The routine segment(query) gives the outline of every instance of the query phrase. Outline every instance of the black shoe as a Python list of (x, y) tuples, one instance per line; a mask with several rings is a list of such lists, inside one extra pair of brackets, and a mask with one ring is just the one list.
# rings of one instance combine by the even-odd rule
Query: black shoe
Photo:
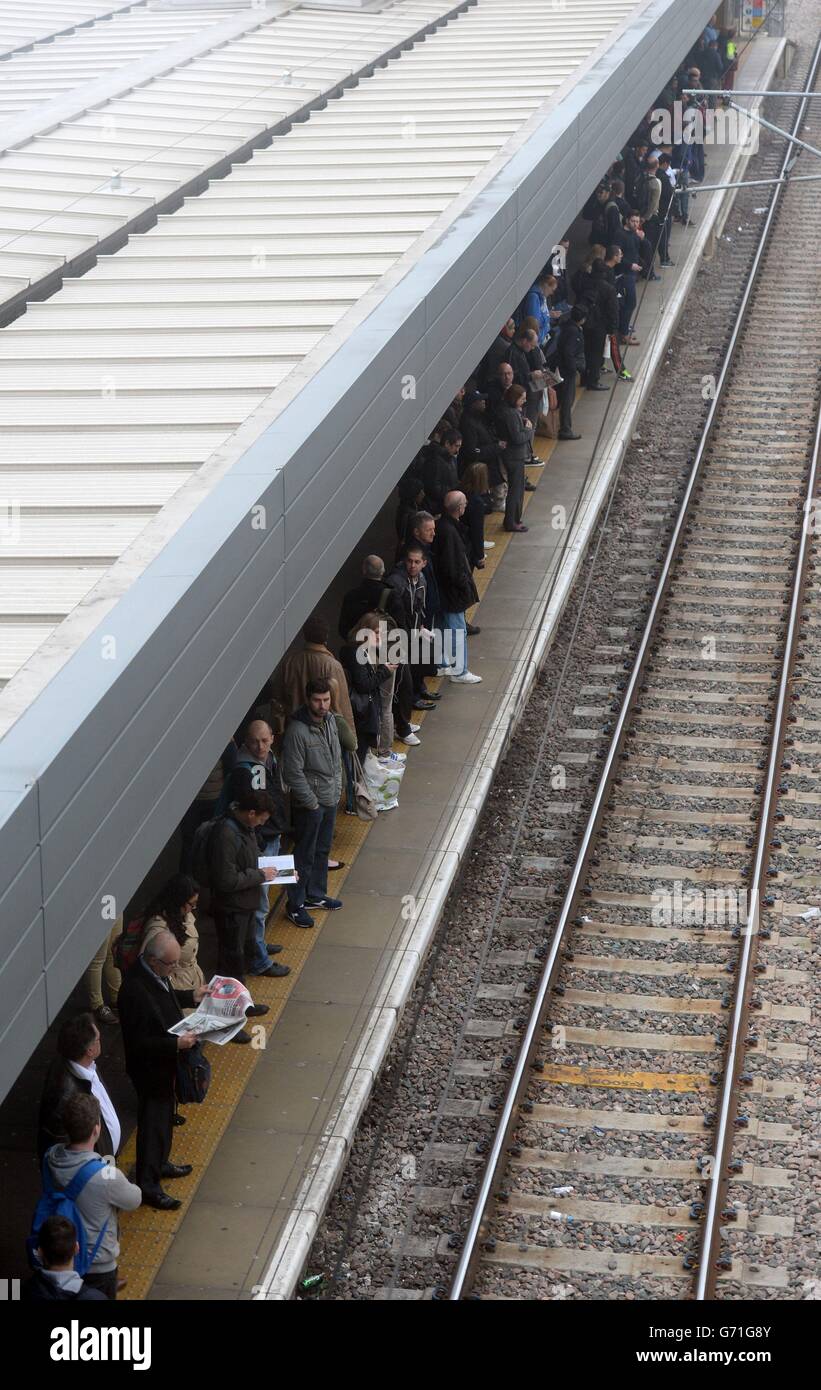
[(423, 688), (421, 692), (421, 698), (437, 702), (442, 698), (441, 692), (437, 691), (431, 691), (425, 688)]
[(230, 1042), (236, 1044), (247, 1044), (251, 1042), (251, 1036), (246, 1030), (242, 1029), (230, 1039)]
[(597, 392), (602, 392), (609, 391), (610, 387), (605, 384), (596, 384), (585, 389)]
[(253, 1004), (245, 1010), (246, 1017), (256, 1017), (263, 1016), (269, 1012), (269, 1006), (264, 1004)]
[(526, 480), (524, 486), (524, 490), (532, 492), (536, 490), (536, 486), (528, 480)]
[(466, 625), (466, 631), (469, 636), (475, 636), (480, 634), (481, 630), (479, 626), (468, 623)]
[(267, 970), (260, 972), (259, 977), (266, 977), (277, 978), (284, 977), (290, 974), (290, 967), (276, 963), (272, 963)]
[(142, 1204), (163, 1211), (170, 1211), (179, 1209), (183, 1203), (180, 1200), (170, 1195), (160, 1189), (155, 1192), (151, 1192), (147, 1193), (143, 1190)]
[(661, 260), (660, 264), (662, 268), (674, 268), (675, 263), (669, 260)]
[(414, 701), (412, 708), (418, 711), (424, 711), (433, 710), (436, 708), (436, 704), (433, 700), (425, 699), (421, 699)]
[(172, 1122), (174, 1126), (183, 1126), (186, 1122), (186, 1118), (179, 1113), (175, 1113)]
[(286, 910), (286, 916), (294, 925), (305, 928), (309, 928), (315, 925), (314, 919), (310, 915), (305, 909), (304, 906), (296, 908), (289, 906)]
[(577, 433), (562, 433), (560, 432), (558, 436), (558, 440), (579, 440), (582, 436)]
[(276, 944), (266, 944), (266, 948), (268, 956), (273, 956), (281, 952), (283, 948), (282, 945)]
[(165, 1179), (176, 1179), (188, 1176), (193, 1170), (192, 1164), (174, 1164), (170, 1162), (164, 1162), (161, 1168), (161, 1177)]

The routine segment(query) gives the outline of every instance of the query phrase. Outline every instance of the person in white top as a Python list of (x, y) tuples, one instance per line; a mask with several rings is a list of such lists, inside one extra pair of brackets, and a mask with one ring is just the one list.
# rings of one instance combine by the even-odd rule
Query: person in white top
[(101, 1114), (101, 1132), (95, 1147), (102, 1156), (116, 1155), (120, 1146), (122, 1135), (120, 1122), (113, 1104), (97, 1068), (97, 1063), (101, 1050), (100, 1032), (92, 1014), (85, 1012), (68, 1019), (60, 1029), (57, 1046), (58, 1054), (49, 1068), (41, 1099), (38, 1126), (38, 1156), (41, 1163), (45, 1152), (56, 1143), (65, 1143), (66, 1134), (61, 1115), (68, 1100), (77, 1093), (92, 1094), (99, 1102)]

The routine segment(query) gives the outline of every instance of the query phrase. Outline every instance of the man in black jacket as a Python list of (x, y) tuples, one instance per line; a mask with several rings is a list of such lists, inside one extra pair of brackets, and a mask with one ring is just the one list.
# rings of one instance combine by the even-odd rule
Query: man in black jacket
[(458, 485), (458, 459), (462, 444), (462, 438), (458, 430), (450, 429), (441, 434), (441, 443), (432, 445), (425, 460), (422, 477), (427, 505), (435, 516), (441, 512), (443, 500), (446, 493)]
[(563, 330), (559, 346), (559, 367), (563, 380), (558, 389), (560, 416), (560, 428), (558, 436), (559, 440), (576, 440), (582, 437), (572, 431), (572, 411), (575, 398), (577, 382), (577, 373), (586, 371), (586, 364), (582, 329), (587, 317), (584, 305), (575, 305), (572, 310), (570, 320)]
[(180, 958), (180, 946), (171, 931), (160, 931), (153, 936), (136, 962), (124, 977), (118, 1001), (125, 1054), (125, 1067), (137, 1094), (136, 1181), (142, 1192), (144, 1203), (160, 1210), (176, 1210), (182, 1203), (162, 1190), (161, 1180), (186, 1176), (191, 1170), (191, 1164), (177, 1165), (169, 1161), (172, 1138), (176, 1073), (179, 1054), (189, 1051), (196, 1041), (195, 1033), (171, 1034), (168, 1029), (183, 1019), (182, 1008), (195, 1006), (206, 992), (204, 986), (191, 991), (173, 991), (168, 978)]
[(509, 360), (513, 370), (515, 384), (523, 386), (527, 392), (531, 392), (530, 379), (532, 371), (529, 354), (533, 352), (538, 345), (538, 335), (531, 329), (523, 329), (518, 332), (511, 348)]
[[(239, 793), (223, 817), (217, 820), (211, 832), (207, 848), (207, 856), (218, 946), (218, 973), (244, 983), (247, 957), (253, 958), (257, 910), (260, 906), (260, 889), (275, 877), (274, 869), (259, 869), (260, 850), (256, 831), (267, 823), (275, 808), (274, 800), (267, 791), (252, 789)], [(267, 1006), (256, 1005), (255, 1013), (267, 1013)], [(250, 1041), (250, 1037), (241, 1033), (233, 1041)]]
[(453, 490), (445, 496), (443, 513), (437, 524), (433, 552), (442, 606), (442, 619), (444, 631), (451, 634), (450, 645), (453, 649), (445, 652), (449, 668), (448, 673), (452, 682), (464, 684), (478, 684), (482, 678), (469, 671), (467, 659), (467, 631), (466, 610), (479, 600), (459, 521), (466, 508), (467, 500), (464, 494)]
[(638, 345), (631, 332), (631, 320), (636, 307), (636, 277), (642, 270), (641, 242), (640, 231), (641, 218), (637, 212), (630, 212), (618, 237), (613, 240), (621, 248), (623, 255), (621, 270), (621, 285), (622, 297), (620, 309), (620, 332), (621, 340), (624, 345)]
[(101, 1107), (101, 1133), (95, 1147), (100, 1156), (117, 1155), (121, 1137), (120, 1123), (96, 1066), (101, 1050), (100, 1032), (91, 1013), (82, 1013), (66, 1021), (60, 1028), (57, 1044), (58, 1054), (49, 1067), (40, 1103), (37, 1140), (38, 1160), (41, 1165), (45, 1152), (55, 1144), (68, 1142), (61, 1114), (67, 1101), (78, 1092), (96, 1095)]
[(408, 660), (413, 690), (414, 705), (426, 698), (427, 693), (424, 686), (424, 676), (430, 668), (429, 642), (433, 635), (428, 627), (427, 608), (427, 586), (424, 574), (426, 563), (425, 551), (421, 542), (410, 542), (406, 547), (402, 558), (387, 577), (386, 582), (396, 594), (401, 615), (399, 626), (406, 635), (408, 642)]
[(471, 463), (482, 462), (487, 464), (491, 489), (498, 491), (505, 481), (501, 470), (502, 452), (499, 441), (492, 429), (488, 412), (488, 396), (477, 391), (466, 395), (461, 425), (462, 437), (461, 463), (463, 472)]
[[(363, 580), (356, 588), (347, 592), (343, 597), (338, 627), (339, 635), (347, 642), (356, 629), (359, 620), (365, 613), (385, 611), (387, 616), (395, 622), (399, 622), (399, 614), (394, 610), (392, 597), (386, 594), (385, 565), (380, 556), (371, 555), (364, 558), (362, 565)], [(388, 607), (383, 609), (383, 603), (387, 599)]]
[(490, 383), (496, 379), (496, 371), (499, 363), (507, 361), (511, 344), (515, 335), (515, 320), (510, 317), (481, 362), (478, 373), (478, 380), (482, 391), (487, 391)]
[[(259, 855), (269, 857), (279, 855), (282, 835), (290, 828), (286, 799), (282, 788), (277, 761), (273, 751), (273, 729), (265, 719), (255, 719), (248, 723), (232, 769), (217, 803), (216, 816), (225, 815), (231, 804), (249, 791), (265, 790), (274, 802), (274, 810), (266, 823), (255, 831)], [(246, 942), (246, 970), (250, 975), (282, 978), (290, 973), (290, 967), (272, 962), (269, 958), (283, 949), (278, 945), (267, 945), (265, 934), (270, 905), (267, 884), (262, 884), (253, 937)]]

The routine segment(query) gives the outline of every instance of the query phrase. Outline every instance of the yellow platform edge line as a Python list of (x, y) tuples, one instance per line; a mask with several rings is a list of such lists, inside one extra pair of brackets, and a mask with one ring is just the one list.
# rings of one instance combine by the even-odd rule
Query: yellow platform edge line
[[(212, 1079), (204, 1107), (186, 1106), (186, 1125), (173, 1133), (180, 1146), (179, 1158), (196, 1166), (190, 1177), (174, 1182), (172, 1193), (184, 1202), (179, 1211), (165, 1214), (148, 1207), (120, 1215), (121, 1242), (120, 1273), (129, 1280), (124, 1299), (141, 1300), (148, 1294), (219, 1143), (226, 1132), (264, 1048), (258, 1045), (240, 1047), (210, 1048)], [(316, 942), (320, 939), (327, 914), (318, 914), (317, 928), (308, 933), (292, 925), (284, 915), (284, 899), (269, 917), (266, 939), (281, 944), (292, 973), (281, 980), (254, 979), (255, 1002), (268, 1003), (271, 1012), (254, 1026), (256, 1038), (270, 1038)], [(371, 824), (346, 815), (337, 818), (332, 853), (347, 865), (333, 875), (334, 889), (341, 888), (369, 832)], [(501, 513), (488, 515), (484, 534), (496, 543), (493, 550), (486, 552), (486, 568), (474, 574), (481, 601), (513, 537), (503, 529)], [(120, 1153), (119, 1166), (127, 1171), (136, 1159), (136, 1130)], [(533, 443), (534, 453), (545, 462), (550, 458), (556, 442), (538, 436)], [(537, 486), (544, 468), (528, 468), (526, 473)], [(525, 493), (524, 508), (528, 507), (533, 494)], [(400, 752), (405, 746), (395, 740), (394, 748)], [(418, 722), (423, 723), (426, 713), (418, 711)], [(430, 684), (435, 687), (441, 683), (433, 679)]]

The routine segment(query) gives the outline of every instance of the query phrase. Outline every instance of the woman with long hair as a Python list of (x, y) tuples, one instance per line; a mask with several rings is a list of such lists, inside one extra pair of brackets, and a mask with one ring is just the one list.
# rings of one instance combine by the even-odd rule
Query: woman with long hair
[(485, 519), (489, 505), (489, 470), (484, 462), (478, 461), (469, 465), (465, 470), (460, 480), (460, 486), (467, 499), (467, 505), (462, 521), (468, 535), (468, 555), (473, 569), (481, 569), (485, 568), (485, 548), (484, 533)]
[(166, 882), (146, 909), (143, 917), (144, 925), (139, 954), (143, 954), (149, 941), (161, 930), (169, 930), (181, 946), (181, 957), (167, 978), (174, 990), (189, 990), (199, 988), (206, 983), (197, 959), (199, 942), (194, 913), (198, 902), (199, 888), (194, 879), (187, 875), (177, 874)]

